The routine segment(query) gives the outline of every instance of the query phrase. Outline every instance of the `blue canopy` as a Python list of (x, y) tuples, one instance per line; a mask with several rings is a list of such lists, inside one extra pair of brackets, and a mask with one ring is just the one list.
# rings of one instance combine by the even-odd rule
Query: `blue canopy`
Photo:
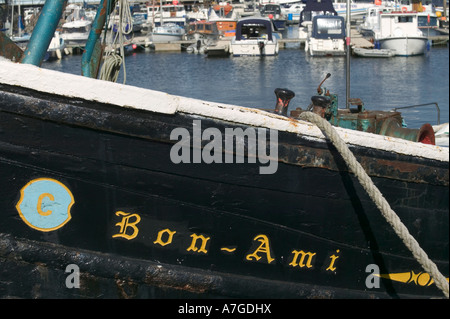
[(258, 27), (264, 27), (266, 30), (267, 34), (267, 38), (270, 42), (273, 38), (272, 37), (272, 23), (269, 19), (259, 18), (247, 18), (238, 21), (236, 27), (236, 40), (240, 40), (244, 39), (242, 31), (246, 26), (251, 27), (253, 26)]
[(305, 6), (300, 15), (300, 24), (304, 21), (312, 21), (312, 12), (320, 12), (320, 14), (331, 15), (338, 15), (335, 9), (334, 8), (332, 0), (308, 0)]
[(332, 16), (321, 15), (313, 17), (312, 37), (318, 39), (343, 39), (345, 36), (345, 19), (341, 16)]

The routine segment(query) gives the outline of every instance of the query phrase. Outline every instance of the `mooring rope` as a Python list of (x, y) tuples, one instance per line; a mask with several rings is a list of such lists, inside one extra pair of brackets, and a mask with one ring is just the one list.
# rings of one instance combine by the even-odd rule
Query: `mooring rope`
[(416, 260), (420, 263), (423, 268), (433, 279), (436, 285), (444, 294), (449, 299), (449, 284), (446, 279), (438, 269), (436, 265), (428, 256), (415, 239), (409, 232), (405, 225), (401, 221), (397, 214), (391, 209), (390, 205), (365, 171), (348, 147), (335, 130), (330, 123), (315, 113), (309, 112), (304, 112), (300, 114), (300, 119), (308, 121), (319, 127), (324, 134), (333, 144), (339, 152), (349, 167), (354, 173), (363, 187), (379, 209), (384, 217), (393, 228), (396, 233), (412, 253)]
[[(104, 62), (101, 69), (99, 77), (102, 80), (116, 82), (119, 75), (121, 65), (123, 64), (123, 84), (126, 84), (126, 67), (125, 62), (124, 41), (124, 36), (132, 32), (133, 24), (132, 17), (128, 0), (118, 0), (118, 19), (119, 23), (117, 28), (117, 32), (114, 38), (111, 42), (111, 50), (105, 54)], [(119, 50), (119, 54), (115, 53), (117, 46)], [(114, 25), (111, 28), (111, 36), (113, 33)]]

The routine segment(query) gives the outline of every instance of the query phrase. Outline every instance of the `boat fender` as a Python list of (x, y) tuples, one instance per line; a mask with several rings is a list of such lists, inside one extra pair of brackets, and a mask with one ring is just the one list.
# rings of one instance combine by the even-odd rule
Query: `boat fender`
[(274, 112), (281, 115), (287, 116), (287, 110), (291, 99), (295, 96), (294, 92), (288, 89), (282, 88), (275, 88), (274, 92), (277, 98), (277, 100)]

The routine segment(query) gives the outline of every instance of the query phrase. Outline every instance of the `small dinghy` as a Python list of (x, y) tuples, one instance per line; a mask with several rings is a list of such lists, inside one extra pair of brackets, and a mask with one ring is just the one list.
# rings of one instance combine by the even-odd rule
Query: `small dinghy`
[(373, 49), (357, 48), (353, 48), (353, 50), (354, 54), (359, 56), (366, 57), (380, 57), (384, 58), (388, 57), (392, 57), (395, 55), (395, 51), (390, 49)]

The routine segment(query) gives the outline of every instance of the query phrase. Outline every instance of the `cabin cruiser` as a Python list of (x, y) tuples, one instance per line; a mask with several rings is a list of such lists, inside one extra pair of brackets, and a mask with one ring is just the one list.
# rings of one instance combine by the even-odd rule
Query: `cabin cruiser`
[(428, 40), (418, 28), (418, 16), (417, 12), (399, 11), (394, 11), (392, 12), (380, 14), (380, 20), (379, 29), (374, 34), (374, 43), (376, 48), (395, 50), (395, 54), (401, 56), (408, 56), (424, 54), (426, 50)]
[(271, 20), (267, 18), (253, 17), (240, 19), (237, 23), (236, 30), (236, 34), (231, 41), (231, 50), (234, 56), (250, 55), (263, 56), (277, 55), (279, 50), (278, 38), (280, 35), (276, 33), (273, 24)]
[(340, 56), (345, 55), (345, 21), (343, 17), (339, 16), (320, 15), (314, 17), (311, 26), (311, 32), (308, 32), (308, 36), (305, 45), (305, 51), (309, 53), (312, 56)]

